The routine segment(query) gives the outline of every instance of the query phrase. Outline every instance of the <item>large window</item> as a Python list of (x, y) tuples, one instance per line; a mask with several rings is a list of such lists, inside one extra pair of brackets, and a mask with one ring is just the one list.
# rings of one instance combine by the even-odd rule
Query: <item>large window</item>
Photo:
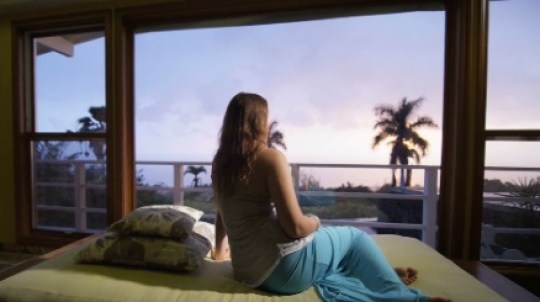
[(540, 104), (538, 100), (540, 96), (540, 41), (536, 37), (540, 22), (536, 15), (540, 8), (540, 2), (533, 0), (516, 0), (490, 3), (490, 14), (486, 129), (487, 137), (485, 160), (483, 221), (482, 228), (481, 258), (487, 260), (504, 260), (528, 262), (540, 262), (540, 191), (540, 162), (537, 154), (540, 147)]
[[(218, 134), (227, 103), (235, 94), (241, 91), (259, 93), (269, 101), (271, 133), (279, 133), (279, 140), (272, 140), (271, 144), (286, 155), (298, 177), (297, 186), (300, 191), (325, 191), (322, 196), (300, 195), (299, 200), (305, 211), (314, 212), (329, 223), (336, 219), (345, 219), (351, 222), (394, 222), (423, 224), (422, 201), (426, 180), (435, 182), (430, 202), (437, 203), (438, 168), (440, 164), (443, 86), (444, 40), (445, 12), (433, 11), (361, 16), (310, 21), (227, 27), (146, 31), (135, 35), (135, 130), (137, 174), (137, 207), (153, 203), (174, 203), (195, 206), (209, 213), (214, 212), (210, 187), (211, 161), (217, 146)], [(389, 169), (394, 139), (390, 129), (383, 127), (373, 129), (376, 123), (389, 117), (378, 115), (376, 108), (381, 107), (401, 110), (407, 116), (406, 125), (418, 122), (420, 117), (429, 117), (432, 123), (420, 123), (414, 130), (422, 140), (407, 141), (410, 152), (405, 156), (409, 163), (427, 165), (409, 172)], [(392, 192), (416, 196), (415, 200), (383, 200), (366, 193), (389, 192), (395, 175), (394, 190), (399, 187), (403, 173), (403, 189)], [(375, 137), (381, 133), (389, 138), (373, 147)], [(419, 230), (403, 232), (421, 238)], [(424, 141), (430, 146), (424, 150), (421, 145)], [(436, 173), (425, 173), (425, 169), (434, 169)], [(366, 195), (350, 196), (356, 192)]]

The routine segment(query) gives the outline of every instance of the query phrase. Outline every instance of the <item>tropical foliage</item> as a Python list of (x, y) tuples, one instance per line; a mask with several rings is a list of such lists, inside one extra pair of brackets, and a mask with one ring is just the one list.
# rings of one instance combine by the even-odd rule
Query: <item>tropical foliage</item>
[[(429, 145), (428, 141), (423, 138), (418, 134), (417, 130), (423, 127), (432, 128), (437, 128), (438, 126), (429, 116), (422, 116), (418, 117), (413, 121), (413, 114), (421, 105), (423, 98), (410, 101), (404, 97), (397, 107), (390, 105), (377, 105), (374, 110), (378, 119), (374, 125), (374, 129), (379, 131), (373, 141), (372, 148), (376, 147), (382, 142), (388, 139), (393, 139), (388, 143), (392, 146), (389, 163), (393, 165), (398, 163), (402, 165), (409, 165), (409, 158), (413, 158), (416, 163), (420, 163), (420, 158), (426, 155), (428, 150)], [(407, 174), (404, 179), (403, 172), (401, 168), (401, 185), (411, 186), (412, 169), (407, 169)], [(397, 185), (394, 169), (392, 172), (392, 187)]]
[(512, 181), (509, 185), (509, 189), (507, 193), (498, 193), (503, 196), (514, 198), (526, 198), (528, 199), (514, 200), (510, 199), (505, 202), (507, 205), (521, 210), (521, 217), (519, 217), (519, 221), (524, 224), (523, 227), (535, 227), (540, 226), (540, 208), (540, 177), (536, 179), (518, 178), (518, 181)]
[(277, 145), (285, 150), (286, 150), (286, 144), (284, 140), (284, 134), (280, 131), (276, 129), (278, 124), (279, 123), (275, 120), (271, 122), (269, 126), (268, 133), (267, 146), (272, 148), (276, 148)]
[[(77, 132), (82, 133), (101, 133), (106, 132), (106, 110), (105, 106), (98, 106), (96, 107), (90, 107), (88, 111), (91, 116), (86, 116), (78, 119), (78, 127)], [(106, 145), (104, 139), (91, 139), (87, 142), (81, 142), (82, 148), (81, 153), (88, 157), (91, 151), (95, 155), (96, 159), (101, 160), (105, 159), (106, 155)], [(73, 131), (68, 130), (69, 133)]]
[[(512, 180), (503, 182), (497, 179), (487, 180), (487, 184), (497, 184), (492, 192), (500, 196), (509, 197), (502, 204), (498, 203), (484, 203), (482, 223), (491, 225), (496, 228), (540, 228), (540, 177), (532, 178), (520, 177), (516, 180)], [(537, 257), (540, 253), (540, 247), (537, 243), (540, 237), (540, 234), (527, 234), (497, 233), (495, 239), (497, 244), (505, 248), (510, 248), (517, 249), (529, 256)], [(485, 186), (483, 191), (488, 192), (490, 188)]]
[(203, 166), (198, 166), (198, 167), (189, 165), (184, 172), (184, 175), (188, 174), (192, 174), (194, 177), (191, 183), (191, 186), (194, 187), (199, 187), (201, 184), (201, 180), (198, 176), (199, 174), (204, 173), (206, 174), (206, 168)]

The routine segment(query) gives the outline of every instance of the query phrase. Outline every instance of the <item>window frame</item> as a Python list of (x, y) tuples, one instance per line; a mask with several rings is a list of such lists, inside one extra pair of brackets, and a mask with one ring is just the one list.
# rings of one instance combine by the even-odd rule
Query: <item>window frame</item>
[[(125, 131), (124, 124), (114, 126), (105, 133), (57, 133), (35, 132), (34, 66), (33, 39), (37, 37), (98, 30), (104, 32), (105, 46), (105, 104), (107, 108), (107, 125), (118, 120), (113, 118), (118, 107), (123, 110), (121, 116), (126, 116), (124, 103), (126, 98), (124, 91), (116, 91), (117, 85), (112, 84), (114, 80), (128, 82), (123, 79), (125, 62), (120, 62), (113, 66), (112, 53), (112, 42), (116, 32), (121, 32), (122, 27), (113, 29), (112, 19), (108, 11), (98, 11), (83, 14), (78, 13), (53, 17), (45, 17), (14, 22), (12, 34), (13, 38), (12, 51), (13, 96), (14, 168), (16, 210), (16, 236), (18, 244), (37, 245), (55, 247), (63, 246), (88, 235), (81, 233), (70, 233), (40, 230), (33, 228), (33, 207), (32, 154), (31, 145), (34, 141), (46, 139), (54, 140), (104, 138), (107, 145), (107, 153), (106, 166), (108, 176), (106, 181), (107, 193), (107, 222), (113, 221), (118, 219), (127, 213), (126, 207), (119, 206), (112, 202), (122, 189), (113, 188), (123, 188), (124, 181), (129, 184), (127, 174), (116, 171), (130, 172), (129, 167), (121, 170), (117, 170), (120, 160), (120, 165), (124, 165), (129, 156), (120, 156), (112, 150), (125, 150), (130, 148), (125, 146), (127, 139), (119, 138), (118, 131)], [(124, 48), (120, 47), (118, 51), (123, 53)], [(114, 67), (118, 68), (117, 72)]]

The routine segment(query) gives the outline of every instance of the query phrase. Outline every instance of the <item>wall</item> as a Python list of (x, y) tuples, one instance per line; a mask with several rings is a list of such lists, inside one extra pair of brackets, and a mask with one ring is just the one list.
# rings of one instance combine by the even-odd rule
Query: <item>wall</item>
[(13, 164), (12, 125), (11, 78), (11, 26), (9, 21), (0, 20), (0, 146), (0, 165), (2, 174), (0, 177), (0, 243), (15, 243), (15, 206), (13, 185), (14, 181), (13, 174)]

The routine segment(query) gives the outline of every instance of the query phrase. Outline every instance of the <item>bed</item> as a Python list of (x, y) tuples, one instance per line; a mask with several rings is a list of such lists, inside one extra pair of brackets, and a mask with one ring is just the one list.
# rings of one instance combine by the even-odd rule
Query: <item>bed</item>
[[(217, 301), (261, 302), (270, 301), (321, 301), (312, 287), (299, 295), (279, 296), (251, 289), (233, 280), (230, 261), (213, 261), (206, 258), (200, 269), (193, 273), (188, 274), (110, 265), (76, 264), (73, 257), (92, 240), (86, 242), (66, 248), (64, 252), (10, 277), (0, 282), (0, 301), (10, 302), (19, 301), (49, 301), (53, 302), (74, 301)], [(457, 265), (417, 239), (395, 235), (373, 235), (374, 238), (393, 266), (412, 266), (419, 269), (419, 279), (411, 286), (421, 289), (428, 294), (446, 296), (456, 301), (489, 301), (494, 302), (507, 300), (471, 275)]]

